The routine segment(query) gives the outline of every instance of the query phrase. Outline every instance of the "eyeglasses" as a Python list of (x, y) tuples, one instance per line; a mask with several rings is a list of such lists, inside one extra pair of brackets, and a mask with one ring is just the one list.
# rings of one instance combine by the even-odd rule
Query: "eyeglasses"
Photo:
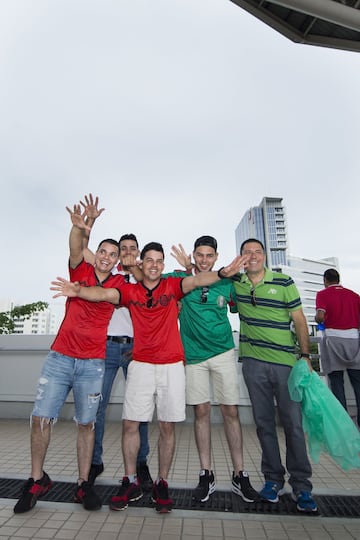
[(153, 300), (152, 291), (148, 291), (147, 293), (147, 297), (149, 297), (149, 298), (146, 303), (146, 307), (148, 308), (152, 308), (153, 306)]
[(203, 287), (201, 293), (200, 299), (200, 303), (204, 304), (205, 303), (207, 302), (208, 298), (209, 291), (209, 287)]
[(257, 305), (256, 297), (255, 293), (255, 289), (253, 288), (252, 288), (250, 289), (251, 303), (255, 308)]

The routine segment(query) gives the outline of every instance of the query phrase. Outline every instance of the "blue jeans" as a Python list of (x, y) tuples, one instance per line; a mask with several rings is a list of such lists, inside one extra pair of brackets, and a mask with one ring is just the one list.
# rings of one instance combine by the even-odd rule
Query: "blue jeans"
[[(106, 346), (105, 372), (103, 381), (102, 394), (102, 401), (100, 402), (96, 418), (95, 431), (95, 441), (92, 464), (102, 464), (103, 440), (105, 428), (105, 415), (107, 406), (109, 402), (113, 384), (118, 371), (121, 366), (125, 379), (127, 376), (127, 370), (129, 362), (129, 358), (132, 348), (132, 344), (120, 343), (108, 340)], [(137, 463), (145, 462), (149, 453), (148, 432), (148, 423), (142, 422), (139, 427), (140, 441), (140, 446), (137, 458)]]
[(44, 362), (38, 384), (36, 397), (32, 414), (34, 416), (56, 420), (59, 416), (62, 407), (71, 389), (73, 390), (75, 413), (74, 419), (77, 423), (85, 425), (95, 421), (101, 396), (104, 372), (104, 359), (78, 359), (63, 355), (54, 351), (50, 351)]
[[(340, 370), (332, 372), (328, 374), (331, 389), (336, 398), (337, 398), (346, 410), (347, 410), (346, 398), (345, 394), (344, 383), (344, 371)], [(351, 385), (352, 385), (355, 397), (357, 406), (357, 423), (360, 428), (360, 370), (354, 369), (347, 369), (347, 371)]]

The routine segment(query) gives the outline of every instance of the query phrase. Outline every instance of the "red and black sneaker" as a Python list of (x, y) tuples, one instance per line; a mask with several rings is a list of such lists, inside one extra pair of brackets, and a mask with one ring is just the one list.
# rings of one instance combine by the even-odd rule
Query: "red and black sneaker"
[(87, 481), (83, 481), (81, 485), (77, 487), (74, 498), (74, 502), (82, 504), (85, 509), (90, 511), (95, 510), (99, 510), (102, 506), (102, 502), (100, 498), (96, 493), (92, 484)]
[(152, 495), (152, 499), (155, 504), (155, 508), (157, 512), (162, 513), (168, 513), (172, 511), (173, 505), (173, 501), (169, 497), (168, 488), (168, 484), (165, 480), (161, 479), (158, 482), (154, 483)]
[(109, 506), (111, 510), (119, 511), (123, 510), (127, 508), (129, 503), (138, 500), (143, 496), (143, 492), (140, 485), (137, 483), (130, 483), (129, 478), (126, 476), (123, 478), (121, 486), (119, 488), (117, 495), (113, 496), (111, 499)]
[(14, 513), (24, 513), (30, 510), (34, 507), (36, 503), (38, 498), (44, 495), (49, 491), (52, 486), (52, 481), (44, 470), (42, 479), (36, 481), (32, 478), (28, 479), (23, 488), (22, 494), (14, 508)]

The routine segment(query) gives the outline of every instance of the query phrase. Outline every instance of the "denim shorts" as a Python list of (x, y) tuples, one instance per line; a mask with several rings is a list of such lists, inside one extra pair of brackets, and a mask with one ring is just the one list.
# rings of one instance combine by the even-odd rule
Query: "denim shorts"
[(105, 361), (100, 359), (77, 359), (63, 355), (51, 350), (45, 360), (38, 383), (37, 391), (32, 416), (56, 420), (59, 416), (62, 407), (70, 391), (73, 391), (75, 410), (74, 420), (80, 424), (87, 424), (95, 421), (98, 408), (101, 397), (103, 378), (105, 367)]

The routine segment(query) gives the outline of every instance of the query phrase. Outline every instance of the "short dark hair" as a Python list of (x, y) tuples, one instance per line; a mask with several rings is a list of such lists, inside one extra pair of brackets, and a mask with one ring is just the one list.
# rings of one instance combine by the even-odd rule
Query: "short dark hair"
[(336, 269), (330, 268), (332, 269), (328, 269), (325, 271), (323, 277), (325, 281), (325, 279), (330, 283), (339, 283), (340, 281), (340, 277), (339, 273)]
[(242, 254), (243, 249), (246, 244), (249, 243), (254, 242), (259, 244), (265, 253), (265, 248), (263, 243), (259, 240), (255, 238), (250, 238), (242, 242), (240, 249), (240, 254)]
[(118, 253), (120, 252), (119, 244), (116, 240), (109, 238), (101, 241), (98, 246), (97, 251), (99, 250), (102, 245), (102, 244), (107, 243), (111, 244), (117, 247)]
[(161, 244), (157, 242), (151, 242), (147, 244), (146, 244), (143, 248), (140, 255), (140, 259), (143, 260), (147, 252), (152, 250), (157, 251), (162, 253), (162, 254), (164, 258), (164, 252), (163, 248)]
[(197, 239), (196, 240), (194, 244), (194, 250), (201, 246), (207, 246), (212, 247), (215, 251), (216, 253), (217, 249), (217, 241), (214, 237), (206, 235), (205, 235), (203, 236), (202, 236)]
[(127, 233), (122, 235), (119, 240), (119, 246), (121, 242), (126, 240), (130, 240), (135, 242), (137, 247), (139, 247), (138, 244), (138, 242), (136, 236), (132, 233)]

